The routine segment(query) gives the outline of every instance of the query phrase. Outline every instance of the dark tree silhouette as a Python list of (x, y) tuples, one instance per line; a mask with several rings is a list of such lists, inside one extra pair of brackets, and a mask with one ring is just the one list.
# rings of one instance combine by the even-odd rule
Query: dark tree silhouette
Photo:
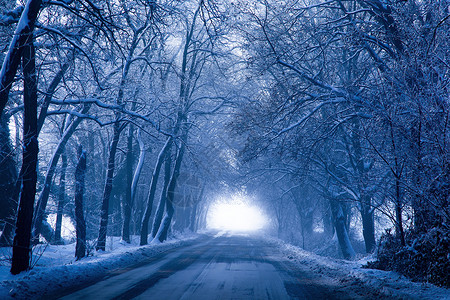
[(84, 217), (83, 204), (83, 200), (85, 184), (86, 162), (86, 151), (82, 150), (82, 145), (79, 145), (78, 150), (78, 155), (79, 159), (78, 163), (76, 167), (75, 176), (75, 209), (76, 231), (76, 246), (75, 255), (78, 260), (85, 256), (86, 248), (86, 222)]
[(61, 232), (63, 213), (65, 202), (66, 176), (67, 164), (67, 156), (64, 152), (62, 155), (62, 164), (59, 184), (58, 203), (57, 210), (57, 214), (55, 228), (54, 242), (57, 244), (61, 244), (62, 243), (61, 236)]
[(22, 189), (20, 193), (19, 208), (16, 224), (16, 229), (13, 244), (13, 250), (11, 272), (13, 274), (17, 274), (29, 268), (30, 252), (30, 243), (33, 214), (33, 208), (36, 191), (38, 151), (37, 128), (37, 84), (35, 64), (35, 53), (32, 34), (30, 35), (28, 42), (23, 52), (24, 93), (24, 120), (23, 133), (24, 137), (23, 160), (20, 176)]

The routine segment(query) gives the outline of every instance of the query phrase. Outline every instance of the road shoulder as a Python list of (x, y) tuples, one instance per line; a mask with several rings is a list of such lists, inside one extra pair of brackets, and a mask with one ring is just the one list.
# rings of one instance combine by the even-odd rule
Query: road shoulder
[(90, 285), (109, 277), (119, 274), (124, 270), (155, 261), (180, 248), (192, 245), (210, 238), (204, 235), (196, 235), (185, 239), (176, 240), (172, 240), (166, 243), (151, 245), (130, 247), (124, 252), (99, 253), (93, 256), (65, 265), (56, 265), (49, 267), (39, 266), (29, 271), (14, 276), (10, 275), (5, 279), (0, 282), (0, 299), (52, 299), (60, 297), (71, 292)]
[(428, 283), (421, 283), (413, 282), (407, 278), (395, 272), (370, 269), (363, 268), (364, 260), (356, 261), (349, 261), (324, 257), (305, 251), (298, 247), (286, 243), (280, 240), (271, 238), (263, 238), (269, 243), (277, 247), (281, 251), (283, 258), (287, 263), (305, 272), (312, 272), (318, 275), (323, 282), (329, 282), (329, 286), (335, 286), (339, 292), (345, 293), (354, 299), (368, 298), (373, 299), (428, 299), (432, 300), (443, 299), (450, 299), (450, 290), (438, 287)]

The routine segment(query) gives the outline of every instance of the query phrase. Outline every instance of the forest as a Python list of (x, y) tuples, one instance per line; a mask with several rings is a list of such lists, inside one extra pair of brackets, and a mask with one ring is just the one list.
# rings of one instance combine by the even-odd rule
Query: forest
[[(105, 248), (109, 237), (119, 237), (128, 244), (133, 236), (139, 236), (140, 245), (165, 241), (176, 232), (194, 232), (208, 228), (208, 214), (217, 199), (238, 198), (260, 208), (268, 218), (265, 233), (317, 254), (350, 260), (370, 254), (377, 258), (365, 267), (399, 272), (412, 279), (450, 288), (450, 2), (443, 0), (222, 0), (0, 0), (0, 220), (0, 246), (11, 249), (10, 272), (15, 275), (30, 269), (34, 249), (40, 245), (76, 243), (74, 256), (79, 260)], [(74, 227), (70, 235), (64, 233), (69, 223)]]

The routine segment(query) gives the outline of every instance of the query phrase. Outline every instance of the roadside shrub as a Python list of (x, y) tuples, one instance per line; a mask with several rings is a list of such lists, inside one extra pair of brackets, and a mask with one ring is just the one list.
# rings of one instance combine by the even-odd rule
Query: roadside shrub
[(435, 227), (425, 233), (417, 234), (412, 231), (407, 231), (406, 236), (406, 246), (401, 246), (400, 240), (388, 231), (381, 237), (377, 252), (377, 260), (374, 262), (369, 262), (366, 267), (378, 269), (395, 271), (408, 277), (415, 281), (429, 282), (441, 286), (450, 288), (450, 231), (440, 227)]

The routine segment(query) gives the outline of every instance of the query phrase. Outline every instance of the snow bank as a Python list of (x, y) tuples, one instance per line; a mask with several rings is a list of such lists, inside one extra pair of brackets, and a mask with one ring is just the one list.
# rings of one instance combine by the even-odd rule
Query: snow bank
[(377, 295), (381, 298), (398, 299), (450, 299), (450, 290), (438, 287), (428, 283), (418, 283), (414, 282), (396, 272), (362, 268), (367, 262), (376, 258), (369, 256), (357, 261), (349, 261), (324, 257), (306, 251), (277, 239), (271, 238), (265, 238), (270, 243), (276, 244), (282, 252), (284, 256), (301, 269), (306, 269), (320, 274), (333, 285), (339, 286), (350, 295), (356, 291), (360, 294), (373, 295)]
[(30, 299), (41, 298), (46, 294), (72, 286), (75, 284), (85, 284), (100, 279), (113, 273), (115, 269), (122, 268), (129, 266), (150, 258), (168, 250), (193, 243), (197, 239), (201, 237), (198, 235), (190, 235), (172, 239), (164, 243), (156, 245), (139, 246), (139, 236), (133, 236), (131, 245), (121, 241), (119, 237), (107, 238), (107, 251), (93, 252), (91, 256), (84, 258), (79, 261), (75, 261), (75, 243), (67, 245), (48, 245), (43, 251), (41, 256), (38, 261), (34, 260), (35, 265), (33, 269), (27, 272), (23, 272), (14, 276), (9, 273), (10, 265), (5, 263), (8, 258), (10, 252), (10, 248), (2, 248), (1, 257), (3, 264), (0, 268), (0, 299)]

